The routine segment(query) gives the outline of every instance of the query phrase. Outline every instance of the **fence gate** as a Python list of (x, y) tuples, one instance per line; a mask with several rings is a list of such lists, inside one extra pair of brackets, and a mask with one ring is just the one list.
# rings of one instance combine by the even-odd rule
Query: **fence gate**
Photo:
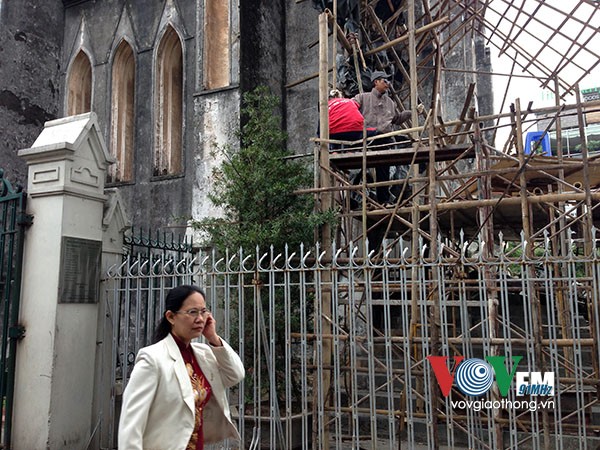
[(0, 360), (0, 390), (3, 409), (2, 414), (2, 426), (0, 430), (0, 442), (3, 448), (10, 448), (11, 427), (12, 417), (16, 344), (18, 339), (22, 336), (24, 331), (18, 324), (24, 232), (26, 226), (31, 225), (31, 218), (25, 213), (26, 193), (19, 188), (15, 189), (4, 177), (4, 171), (0, 168), (0, 298), (1, 302), (0, 315), (1, 347)]
[(154, 327), (161, 317), (166, 293), (172, 288), (179, 285), (197, 283), (198, 263), (191, 244), (188, 240), (168, 233), (154, 233), (149, 230), (136, 229), (124, 239), (125, 252), (121, 261), (109, 268), (103, 280), (103, 287), (107, 309), (106, 314), (111, 320), (105, 325), (103, 341), (112, 343), (110, 353), (106, 355), (110, 362), (102, 365), (100, 377), (109, 377), (101, 383), (108, 381), (110, 397), (104, 411), (99, 415), (103, 421), (99, 432), (102, 441), (101, 448), (115, 449), (117, 444), (117, 428), (119, 420), (122, 394), (132, 370), (137, 352), (142, 347), (151, 344)]

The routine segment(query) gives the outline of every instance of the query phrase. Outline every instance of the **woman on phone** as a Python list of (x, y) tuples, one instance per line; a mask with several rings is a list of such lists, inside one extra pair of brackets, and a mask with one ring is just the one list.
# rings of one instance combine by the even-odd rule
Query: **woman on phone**
[[(244, 377), (244, 367), (238, 355), (217, 333), (215, 320), (206, 307), (205, 294), (200, 288), (190, 285), (183, 285), (171, 289), (166, 297), (164, 314), (156, 329), (155, 338), (156, 343), (139, 351), (131, 376), (124, 392), (118, 435), (118, 448), (122, 450), (150, 449), (159, 450), (202, 450), (204, 446), (227, 438), (240, 439), (237, 429), (231, 419), (225, 389), (239, 383)], [(203, 335), (209, 344), (191, 343), (193, 339)]]

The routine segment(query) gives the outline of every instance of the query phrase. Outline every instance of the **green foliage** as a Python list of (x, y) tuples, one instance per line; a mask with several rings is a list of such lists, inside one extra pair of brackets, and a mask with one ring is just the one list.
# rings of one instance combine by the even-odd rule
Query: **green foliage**
[[(543, 247), (534, 247), (533, 256), (530, 258), (524, 256), (523, 248), (520, 242), (507, 242), (504, 254), (509, 259), (516, 262), (507, 266), (507, 270), (512, 277), (521, 278), (528, 265), (532, 266), (538, 274), (538, 276), (543, 277), (544, 265), (554, 266), (555, 262), (549, 257), (552, 253), (552, 249)], [(578, 277), (582, 277), (586, 276), (584, 263), (574, 263), (573, 267)], [(578, 246), (575, 243), (571, 249), (574, 255), (578, 255), (582, 249)]]
[[(600, 141), (596, 140), (591, 140), (587, 142), (587, 148), (589, 152), (594, 151), (600, 151)], [(581, 152), (582, 148), (581, 144), (578, 144), (575, 148), (576, 153), (577, 152)]]
[[(333, 231), (337, 219), (334, 211), (314, 212), (314, 198), (310, 195), (298, 195), (295, 191), (312, 185), (312, 169), (300, 160), (288, 158), (291, 154), (286, 147), (286, 135), (280, 128), (281, 119), (277, 112), (280, 101), (263, 86), (243, 96), (241, 130), (238, 134), (240, 149), (229, 146), (215, 149), (223, 156), (223, 163), (213, 173), (214, 186), (209, 195), (210, 201), (224, 211), (224, 218), (207, 218), (193, 222), (192, 226), (204, 232), (207, 237), (206, 245), (214, 246), (221, 255), (228, 249), (235, 252), (241, 247), (246, 255), (254, 253), (257, 246), (264, 252), (273, 246), (275, 254), (283, 252), (286, 244), (292, 252), (297, 252), (301, 243), (308, 247), (313, 246), (318, 226), (328, 223)], [(280, 400), (285, 397), (285, 359), (285, 328), (285, 321), (276, 319), (274, 332), (276, 339), (275, 372)], [(266, 304), (261, 305), (267, 329), (271, 313), (277, 318), (283, 317), (287, 312), (284, 308), (286, 294), (282, 286), (282, 274), (278, 273), (272, 281), (277, 288), (273, 290), (275, 309), (271, 312)], [(244, 283), (244, 324), (253, 323), (255, 286), (267, 286), (254, 274), (247, 274)], [(297, 328), (300, 315), (300, 296), (297, 287), (288, 289), (289, 319), (293, 330)], [(262, 373), (265, 367), (257, 368), (251, 354), (247, 351), (245, 365), (251, 377), (259, 373), (264, 384), (269, 380), (268, 374)], [(251, 327), (243, 329), (245, 343), (251, 343), (261, 336), (260, 330)], [(306, 313), (309, 318), (312, 313), (312, 303), (309, 299)], [(232, 335), (237, 336), (240, 330), (234, 327)], [(262, 387), (264, 393), (268, 392), (268, 384)], [(296, 383), (297, 373), (290, 382)], [(293, 398), (299, 390), (294, 388)], [(254, 393), (246, 392), (246, 397)]]
[(243, 126), (238, 134), (240, 145), (239, 149), (228, 147), (217, 149), (225, 157), (222, 165), (214, 171), (214, 189), (208, 195), (213, 204), (222, 208), (224, 212), (224, 218), (207, 218), (196, 222), (192, 225), (206, 232), (212, 245), (219, 250), (243, 248), (252, 252), (258, 246), (265, 250), (272, 244), (277, 251), (281, 251), (286, 243), (294, 250), (302, 243), (309, 244), (314, 243), (314, 229), (327, 221), (331, 224), (335, 219), (334, 212), (318, 213), (313, 211), (314, 201), (311, 195), (296, 195), (294, 190), (312, 185), (312, 171), (302, 161), (285, 158), (291, 155), (286, 147), (286, 134), (280, 129), (280, 117), (276, 112), (280, 101), (264, 87), (260, 87), (244, 95), (242, 109)]

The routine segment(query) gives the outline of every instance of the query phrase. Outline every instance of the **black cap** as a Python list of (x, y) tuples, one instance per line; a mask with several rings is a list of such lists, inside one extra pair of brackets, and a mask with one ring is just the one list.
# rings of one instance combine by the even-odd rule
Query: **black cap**
[(371, 75), (371, 81), (373, 82), (378, 79), (382, 78), (385, 79), (389, 79), (389, 75), (386, 72), (382, 71), (373, 71)]

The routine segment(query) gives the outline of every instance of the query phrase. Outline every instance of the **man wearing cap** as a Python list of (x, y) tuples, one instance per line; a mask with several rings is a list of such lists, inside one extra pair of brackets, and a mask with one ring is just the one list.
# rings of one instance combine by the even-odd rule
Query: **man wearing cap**
[[(377, 129), (378, 134), (382, 134), (394, 131), (394, 125), (399, 125), (411, 118), (412, 113), (409, 111), (400, 112), (395, 103), (389, 96), (385, 95), (389, 88), (388, 73), (381, 71), (374, 71), (371, 76), (371, 80), (373, 84), (373, 89), (368, 93), (360, 93), (353, 98), (358, 104), (361, 112), (365, 120), (367, 127), (373, 127)], [(378, 166), (376, 170), (377, 182), (382, 182), (389, 181), (390, 175), (390, 166)], [(377, 187), (377, 196), (379, 203), (384, 204), (390, 201), (390, 194), (388, 186)], [(374, 141), (378, 145), (395, 143), (395, 139), (390, 137)]]
[(387, 133), (394, 130), (393, 125), (399, 125), (411, 118), (412, 113), (409, 111), (400, 112), (395, 103), (389, 96), (385, 95), (389, 88), (389, 77), (384, 71), (374, 71), (371, 76), (371, 80), (373, 84), (373, 89), (368, 93), (357, 94), (354, 99), (358, 104), (361, 112), (366, 120), (367, 126), (376, 128), (380, 134)]

